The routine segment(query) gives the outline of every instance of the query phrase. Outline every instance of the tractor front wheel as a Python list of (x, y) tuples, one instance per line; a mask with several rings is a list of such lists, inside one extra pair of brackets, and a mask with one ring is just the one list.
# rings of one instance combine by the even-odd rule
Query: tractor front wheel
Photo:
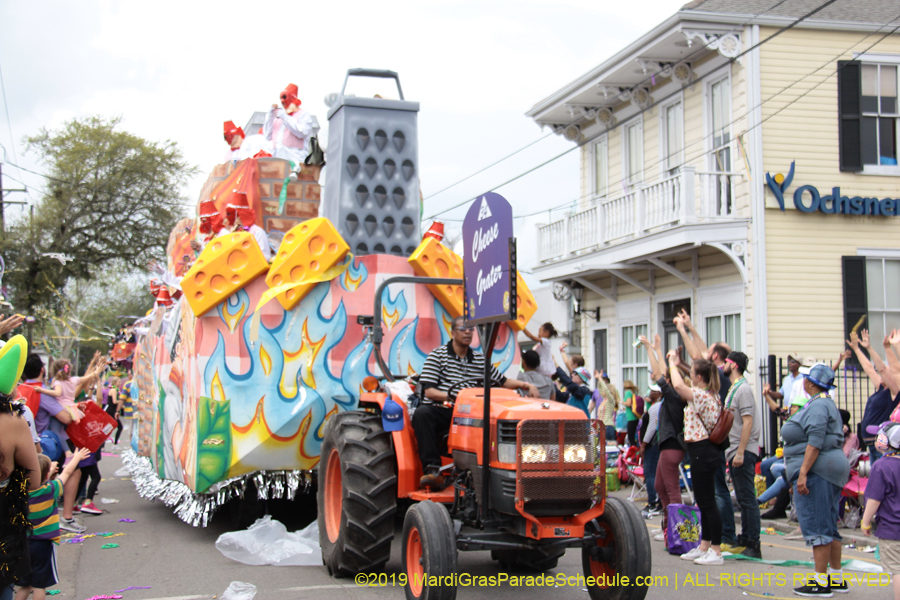
[(389, 558), (393, 536), (393, 516), (397, 509), (397, 484), (396, 461), (389, 434), (383, 430), (381, 417), (364, 411), (350, 411), (335, 415), (326, 422), (318, 472), (317, 508), (320, 543), (324, 563), (330, 574), (336, 577), (350, 576), (363, 572), (382, 570)]
[[(582, 555), (585, 578), (594, 577), (594, 585), (587, 587), (591, 600), (644, 600), (649, 587), (638, 584), (651, 573), (651, 548), (648, 530), (640, 513), (634, 505), (618, 498), (607, 498), (604, 513), (585, 527), (585, 533), (599, 534), (600, 538), (583, 548)], [(629, 586), (615, 585), (611, 582), (617, 575), (629, 578)]]
[(427, 500), (412, 506), (406, 514), (403, 528), (402, 563), (407, 577), (405, 592), (408, 600), (452, 600), (456, 598), (457, 588), (450, 583), (457, 572), (457, 554), (455, 530), (447, 510), (443, 505)]

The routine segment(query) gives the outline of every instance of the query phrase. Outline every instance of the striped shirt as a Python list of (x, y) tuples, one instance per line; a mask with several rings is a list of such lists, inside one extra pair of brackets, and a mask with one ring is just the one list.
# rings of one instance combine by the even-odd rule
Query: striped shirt
[[(484, 357), (482, 353), (469, 347), (465, 359), (460, 358), (453, 348), (452, 339), (448, 344), (438, 347), (429, 354), (425, 361), (420, 378), (420, 382), (425, 390), (435, 388), (442, 392), (449, 392), (455, 383), (465, 380), (471, 380), (464, 384), (464, 388), (481, 386), (484, 372)], [(492, 366), (491, 371), (491, 380), (501, 386), (506, 383), (507, 378)], [(461, 388), (457, 387), (456, 392)]]
[(644, 442), (649, 446), (651, 446), (657, 443), (657, 435), (659, 414), (662, 401), (658, 401), (650, 406), (648, 411), (649, 417), (646, 432), (643, 433), (642, 437)]
[(58, 501), (62, 494), (63, 488), (62, 483), (55, 478), (36, 490), (29, 492), (29, 518), (33, 527), (31, 539), (40, 540), (51, 540), (59, 544), (60, 534), (58, 507)]

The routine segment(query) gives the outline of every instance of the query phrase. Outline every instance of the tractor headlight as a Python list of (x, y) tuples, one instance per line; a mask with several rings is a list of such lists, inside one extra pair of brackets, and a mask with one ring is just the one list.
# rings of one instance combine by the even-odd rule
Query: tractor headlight
[(512, 464), (516, 464), (516, 443), (499, 443), (497, 447), (498, 449), (498, 461), (502, 463)]
[(567, 463), (582, 463), (587, 462), (588, 452), (586, 446), (581, 444), (566, 444), (564, 451), (564, 461)]
[(541, 463), (546, 462), (548, 453), (546, 445), (536, 444), (527, 444), (522, 446), (522, 463)]

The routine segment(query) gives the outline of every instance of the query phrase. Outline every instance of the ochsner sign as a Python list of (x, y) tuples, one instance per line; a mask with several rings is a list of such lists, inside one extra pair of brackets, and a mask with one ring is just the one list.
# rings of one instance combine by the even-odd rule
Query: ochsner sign
[(466, 215), (463, 226), (464, 255), (465, 307), (466, 322), (470, 324), (512, 320), (516, 318), (515, 289), (516, 275), (515, 271), (512, 208), (503, 197), (495, 193), (488, 193), (476, 199)]
[[(822, 195), (817, 188), (811, 185), (804, 185), (795, 189), (793, 196), (793, 204), (798, 211), (806, 213), (820, 212), (827, 214), (863, 215), (878, 216), (900, 216), (900, 199), (864, 197), (842, 195), (840, 187), (833, 187), (830, 194)], [(791, 184), (794, 174), (795, 165), (792, 161), (788, 175), (777, 174), (773, 177), (766, 172), (766, 184), (775, 197), (783, 213), (784, 209), (784, 193)]]

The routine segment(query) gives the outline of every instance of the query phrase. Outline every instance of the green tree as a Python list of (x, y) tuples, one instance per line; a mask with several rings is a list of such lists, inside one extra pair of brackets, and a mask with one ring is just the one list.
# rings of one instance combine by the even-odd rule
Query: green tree
[(23, 219), (14, 224), (0, 244), (8, 268), (3, 282), (9, 289), (12, 302), (20, 312), (33, 312), (39, 307), (51, 311), (60, 309), (64, 291), (71, 280), (90, 280), (102, 270), (131, 267), (142, 270), (149, 259), (163, 259), (169, 234), (177, 221), (183, 216), (188, 201), (183, 194), (185, 184), (197, 171), (187, 164), (176, 142), (152, 142), (121, 130), (121, 118), (94, 117), (75, 118), (56, 130), (42, 129), (37, 135), (26, 138), (28, 149), (40, 155), (47, 169), (46, 194), (36, 206), (33, 220)]

